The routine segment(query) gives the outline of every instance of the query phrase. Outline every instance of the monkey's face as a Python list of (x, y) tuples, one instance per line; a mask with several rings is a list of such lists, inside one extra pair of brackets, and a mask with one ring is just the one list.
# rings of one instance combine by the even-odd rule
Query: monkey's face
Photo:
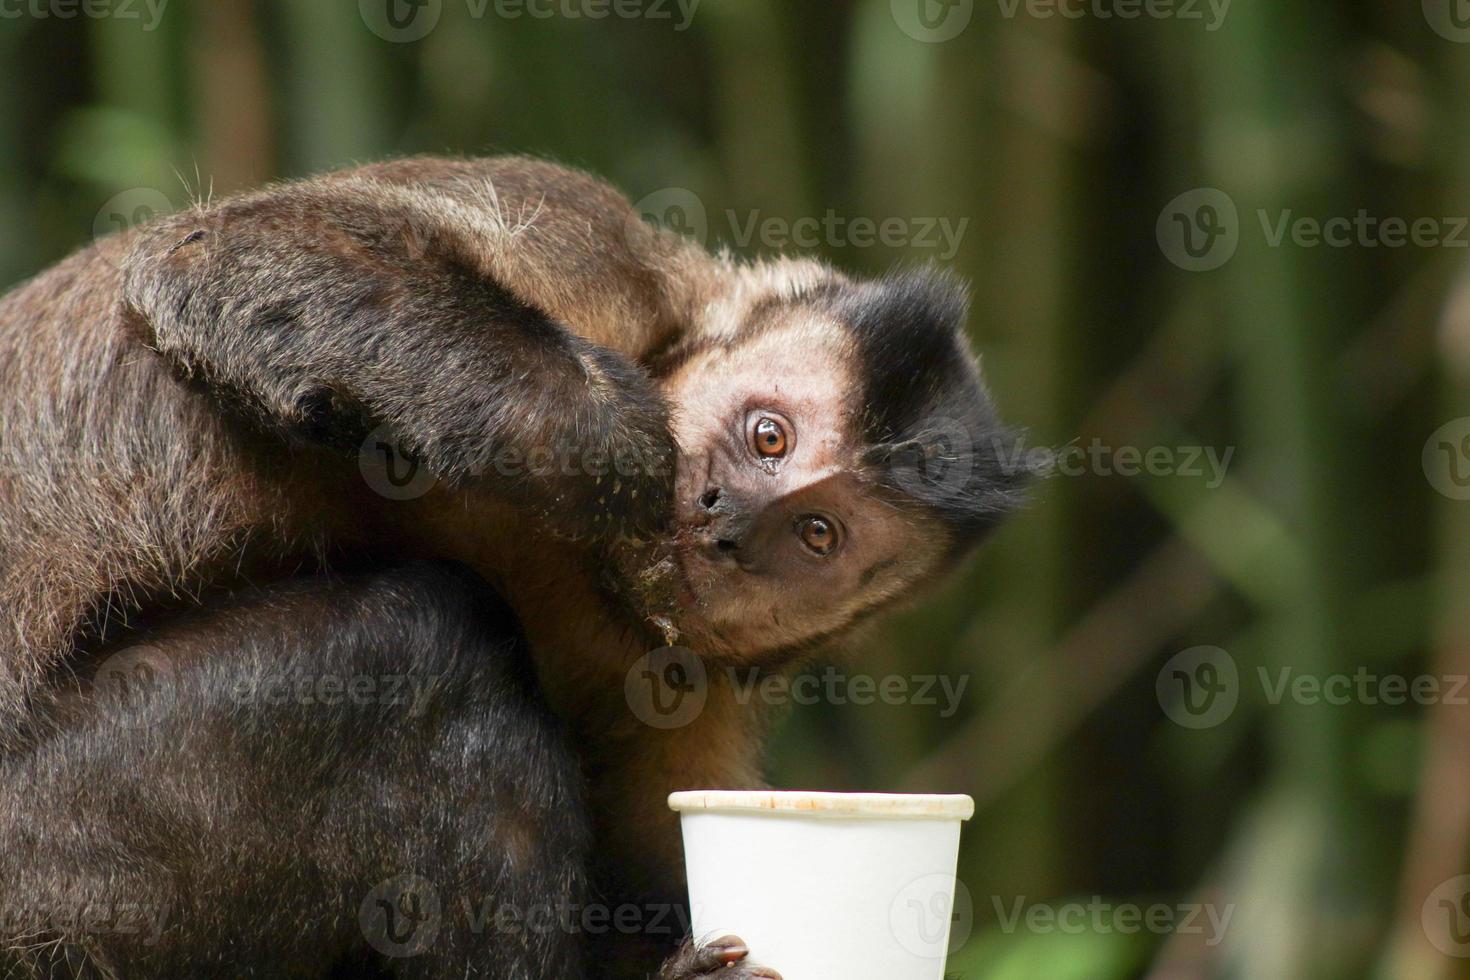
[(689, 359), (666, 380), (680, 451), (676, 493), (676, 553), (682, 588), (680, 626), (686, 645), (712, 655), (754, 661), (833, 637), (868, 611), (895, 598), (933, 570), (945, 536), (936, 523), (877, 494), (861, 466), (860, 407), (846, 332), (819, 312), (799, 308), (782, 311), (735, 346), (710, 348)]

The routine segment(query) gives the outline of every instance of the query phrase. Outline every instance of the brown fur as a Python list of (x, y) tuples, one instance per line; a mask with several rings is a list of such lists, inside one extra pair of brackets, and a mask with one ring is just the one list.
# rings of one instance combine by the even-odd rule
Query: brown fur
[[(800, 359), (807, 338), (829, 335), (860, 286), (814, 262), (737, 265), (644, 225), (617, 192), (591, 177), (538, 161), (510, 158), (482, 161), (408, 160), (369, 166), (193, 209), (86, 249), (0, 300), (0, 749), (23, 739), (36, 707), (89, 649), (217, 588), (290, 576), (305, 568), (417, 555), (460, 558), (486, 577), (522, 619), (550, 703), (573, 727), (589, 781), (601, 858), (626, 887), (658, 895), (679, 879), (678, 837), (664, 798), (676, 788), (758, 786), (760, 744), (770, 721), (757, 709), (739, 706), (716, 671), (705, 710), (690, 727), (664, 732), (638, 723), (622, 700), (628, 667), (660, 641), (655, 629), (606, 590), (608, 545), (622, 529), (645, 535), (669, 519), (676, 474), (656, 465), (616, 488), (584, 477), (500, 480), (487, 467), (495, 449), (568, 441), (600, 449), (630, 448), (646, 461), (672, 463), (673, 445), (664, 398), (692, 418), (704, 411), (698, 391), (679, 384), (710, 364), (780, 377), (779, 368), (740, 360), (740, 338), (777, 306), (801, 306), (776, 329), (774, 347)], [(953, 557), (953, 537), (936, 521), (879, 490), (864, 467), (861, 405), (825, 461), (854, 481), (846, 492), (874, 500), (865, 520), (909, 529), (902, 546), (871, 555), (828, 609), (820, 585), (801, 595), (764, 641), (732, 640), (734, 626), (780, 596), (729, 605), (726, 572), (713, 572), (683, 626), (688, 641), (730, 663), (781, 663), (848, 633), (857, 621), (910, 595)], [(427, 497), (398, 505), (374, 496), (361, 482), (351, 450), (382, 424), (442, 478)], [(827, 474), (795, 471), (787, 494), (809, 493)], [(1014, 487), (996, 482), (994, 513), (1011, 504)], [(856, 342), (823, 355), (859, 361)]]

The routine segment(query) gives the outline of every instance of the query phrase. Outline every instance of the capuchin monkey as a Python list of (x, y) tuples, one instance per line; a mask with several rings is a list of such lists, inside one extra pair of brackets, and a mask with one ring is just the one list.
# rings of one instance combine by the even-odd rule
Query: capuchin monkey
[[(734, 937), (675, 949), (688, 923), (550, 936), (445, 922), (423, 949), (382, 949), (428, 917), (422, 881), (494, 913), (537, 906), (682, 908), (682, 857), (667, 794), (682, 788), (756, 788), (769, 710), (734, 697), (740, 672), (783, 670), (835, 649), (864, 625), (940, 579), (1019, 503), (1025, 481), (963, 337), (964, 292), (949, 275), (927, 269), (859, 282), (811, 260), (741, 263), (649, 226), (604, 182), (530, 158), (475, 160), (414, 159), (371, 165), (192, 208), (87, 248), (0, 300), (0, 839), (0, 962), (12, 975), (191, 976), (215, 963), (249, 976), (638, 977), (680, 980), (718, 971), (730, 980), (777, 975)], [(631, 710), (626, 681), (645, 655), (675, 640), (703, 665), (702, 710), (664, 728)], [(417, 677), (412, 705), (272, 703), (252, 696), (270, 677)], [(60, 915), (98, 896), (171, 911), (151, 943)], [(165, 681), (118, 700), (92, 674), (132, 655)], [(377, 452), (410, 472), (409, 489), (364, 478)]]

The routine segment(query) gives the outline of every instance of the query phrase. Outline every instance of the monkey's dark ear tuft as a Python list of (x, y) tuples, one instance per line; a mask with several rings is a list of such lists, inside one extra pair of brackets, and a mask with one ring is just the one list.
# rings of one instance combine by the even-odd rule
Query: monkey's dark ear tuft
[(935, 515), (951, 534), (954, 553), (965, 551), (1023, 501), (1025, 488), (1034, 474), (1019, 435), (1000, 421), (963, 332), (969, 302), (963, 284), (952, 273), (931, 266), (899, 271), (845, 294), (838, 311), (854, 335), (864, 400), (862, 421), (867, 463), (877, 468), (881, 485), (913, 500)]
[(857, 346), (866, 405), (865, 433), (872, 442), (905, 429), (928, 414), (936, 389), (954, 384), (974, 370), (962, 334), (969, 302), (964, 285), (949, 271), (929, 266), (895, 272), (845, 293), (841, 313), (853, 332)]

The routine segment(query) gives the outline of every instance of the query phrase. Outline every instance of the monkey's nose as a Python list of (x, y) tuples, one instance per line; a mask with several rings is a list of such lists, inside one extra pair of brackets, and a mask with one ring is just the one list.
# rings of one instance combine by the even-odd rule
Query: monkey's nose
[(738, 540), (721, 533), (723, 529), (716, 526), (711, 526), (701, 535), (700, 546), (707, 557), (712, 560), (722, 561), (737, 560), (741, 557)]
[(712, 556), (735, 558), (750, 525), (750, 519), (742, 502), (737, 496), (725, 493), (721, 487), (709, 487), (697, 499), (698, 526), (702, 529), (705, 547)]
[(693, 498), (692, 505), (688, 511), (685, 520), (689, 526), (696, 528), (708, 528), (713, 522), (717, 516), (721, 493), (721, 489), (716, 487), (707, 489), (702, 493)]

